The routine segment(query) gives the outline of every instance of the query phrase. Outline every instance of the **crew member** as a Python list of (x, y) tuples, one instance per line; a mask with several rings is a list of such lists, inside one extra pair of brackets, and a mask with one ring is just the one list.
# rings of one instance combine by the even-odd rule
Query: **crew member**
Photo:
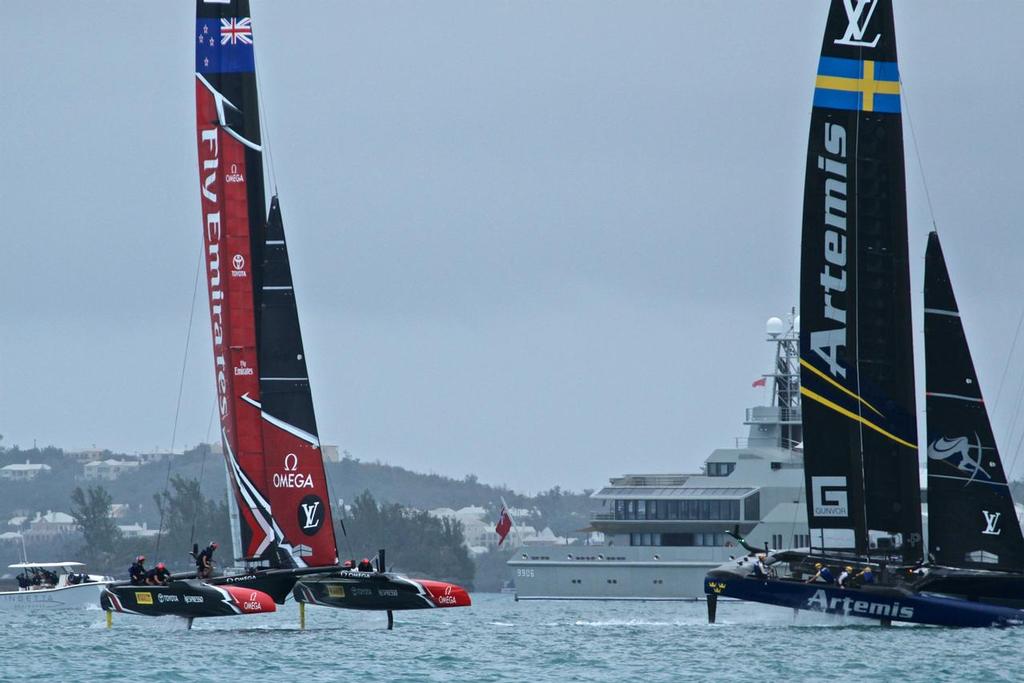
[(871, 566), (865, 566), (854, 578), (862, 585), (870, 585), (875, 583), (875, 576)]
[(834, 576), (829, 568), (820, 563), (815, 563), (816, 573), (807, 580), (806, 583), (812, 583), (819, 579), (824, 582), (830, 584), (834, 582)]
[(768, 571), (765, 561), (766, 557), (765, 553), (760, 553), (755, 556), (753, 564), (753, 576), (761, 580), (766, 580), (769, 578)]
[(840, 588), (847, 588), (853, 576), (853, 566), (846, 566), (840, 574), (837, 580), (837, 583)]
[(167, 585), (171, 574), (163, 562), (159, 562), (154, 569), (149, 570), (146, 574), (146, 583), (153, 585)]
[(147, 573), (144, 564), (146, 558), (140, 555), (135, 558), (135, 562), (131, 565), (130, 564), (129, 573), (130, 581), (132, 585), (143, 585), (146, 583)]
[(363, 558), (358, 565), (358, 571), (363, 572), (373, 572), (373, 566), (368, 558)]
[(354, 571), (356, 568), (356, 564), (354, 560), (350, 559), (344, 561), (342, 565), (342, 569), (348, 571)]
[(215, 550), (220, 546), (212, 540), (209, 545), (200, 552), (195, 558), (197, 569), (197, 578), (204, 579), (211, 577), (213, 573), (213, 568), (212, 557)]

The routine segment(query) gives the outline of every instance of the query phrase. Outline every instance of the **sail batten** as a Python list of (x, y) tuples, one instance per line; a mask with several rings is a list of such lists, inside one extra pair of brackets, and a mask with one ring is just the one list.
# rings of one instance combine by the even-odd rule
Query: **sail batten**
[(831, 2), (815, 83), (806, 168), (801, 267), (801, 385), (808, 517), (813, 546), (870, 553), (881, 535), (896, 539), (906, 560), (922, 556), (914, 389), (902, 128), (899, 95), (899, 77), (891, 2), (876, 0), (870, 3), (870, 13), (850, 13), (850, 3)]

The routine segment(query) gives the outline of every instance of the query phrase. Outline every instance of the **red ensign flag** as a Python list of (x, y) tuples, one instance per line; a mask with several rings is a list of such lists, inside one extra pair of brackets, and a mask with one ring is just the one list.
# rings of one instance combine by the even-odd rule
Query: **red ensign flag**
[(752, 383), (752, 387), (764, 387), (766, 384), (766, 378), (763, 377), (756, 380)]
[(503, 505), (495, 530), (499, 537), (499, 546), (501, 545), (510, 531), (513, 525), (511, 517), (508, 512), (507, 508)]

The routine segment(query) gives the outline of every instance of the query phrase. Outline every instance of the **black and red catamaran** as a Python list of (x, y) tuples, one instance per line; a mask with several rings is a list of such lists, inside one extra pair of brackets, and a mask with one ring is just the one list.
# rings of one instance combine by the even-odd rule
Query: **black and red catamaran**
[[(338, 607), (385, 610), (391, 610), (467, 606), (471, 601), (463, 588), (442, 582), (416, 580), (385, 572), (382, 555), (374, 572), (346, 571), (339, 566), (330, 501), (307, 370), (280, 205), (276, 195), (267, 210), (252, 27), (248, 0), (197, 0), (195, 86), (199, 175), (218, 412), (227, 470), (235, 559), (250, 569), (245, 574), (189, 582), (214, 591), (247, 591), (271, 596), (270, 610), (293, 592), (297, 601)], [(105, 608), (151, 614), (154, 610), (136, 610), (131, 594), (137, 587), (123, 587), (125, 594), (118, 603), (107, 601)]]

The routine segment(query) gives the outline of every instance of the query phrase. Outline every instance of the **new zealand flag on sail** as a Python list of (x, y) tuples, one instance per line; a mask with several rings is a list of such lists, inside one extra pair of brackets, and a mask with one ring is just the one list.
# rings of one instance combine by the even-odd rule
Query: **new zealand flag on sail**
[(251, 18), (199, 18), (197, 24), (196, 73), (237, 73), (254, 71), (254, 60)]

